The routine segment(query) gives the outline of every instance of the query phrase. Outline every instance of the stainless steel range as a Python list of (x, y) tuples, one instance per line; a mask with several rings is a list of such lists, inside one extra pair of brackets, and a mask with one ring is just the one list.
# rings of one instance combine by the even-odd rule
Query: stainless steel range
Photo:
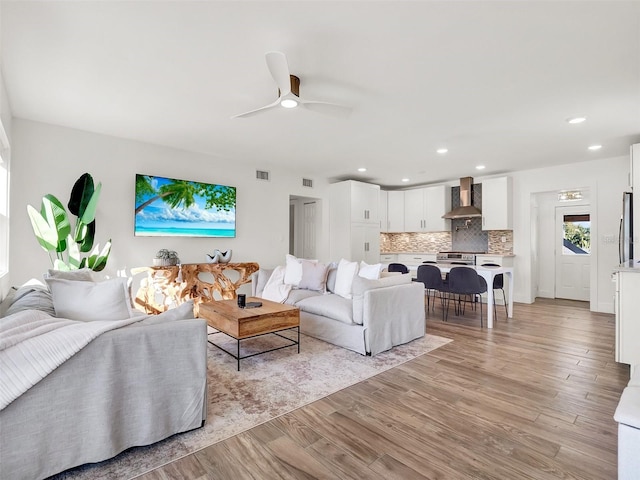
[(455, 263), (467, 265), (476, 265), (476, 252), (438, 252), (436, 259), (438, 263), (447, 264), (453, 264)]

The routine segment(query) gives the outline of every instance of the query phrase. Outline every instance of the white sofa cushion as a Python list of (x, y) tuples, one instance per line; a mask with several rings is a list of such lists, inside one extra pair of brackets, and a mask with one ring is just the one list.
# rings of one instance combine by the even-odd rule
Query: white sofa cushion
[(359, 268), (358, 276), (368, 279), (376, 280), (380, 278), (383, 267), (381, 263), (371, 265), (361, 260)]
[(354, 323), (363, 324), (364, 320), (364, 292), (369, 290), (411, 283), (411, 275), (398, 275), (381, 278), (377, 280), (371, 280), (358, 276), (354, 279), (352, 287), (353, 295), (353, 319)]
[(296, 257), (287, 253), (285, 260), (286, 260), (285, 267), (284, 279), (284, 283), (296, 287), (299, 285), (303, 273), (301, 261)]
[(57, 317), (83, 321), (104, 320), (119, 320), (130, 318), (132, 314), (128, 292), (128, 279), (124, 277), (119, 277), (99, 282), (77, 281), (54, 278), (47, 278), (46, 282), (52, 294), (53, 304)]
[(305, 312), (322, 316), (348, 324), (353, 324), (352, 305), (352, 301), (344, 298), (336, 294), (327, 294), (325, 295), (318, 295), (303, 299), (296, 303), (296, 306)]
[(354, 278), (357, 274), (358, 268), (358, 262), (351, 262), (344, 259), (341, 259), (338, 265), (337, 270), (335, 286), (335, 293), (346, 299), (352, 299), (352, 285)]
[(326, 288), (326, 283), (328, 268), (324, 263), (306, 260), (301, 260), (302, 276), (298, 285), (298, 289), (303, 289), (324, 292)]
[(294, 289), (290, 291), (288, 296), (284, 303), (290, 305), (297, 305), (297, 303), (309, 297), (321, 296), (324, 295), (320, 292), (311, 290), (299, 289)]

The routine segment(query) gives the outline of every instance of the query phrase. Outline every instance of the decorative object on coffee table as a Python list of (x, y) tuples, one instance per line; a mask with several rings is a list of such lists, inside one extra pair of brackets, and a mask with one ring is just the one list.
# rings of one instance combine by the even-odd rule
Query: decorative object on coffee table
[[(192, 299), (194, 300), (194, 311), (197, 315), (199, 303), (220, 300), (213, 295), (217, 293), (223, 300), (236, 300), (236, 290), (243, 284), (251, 282), (251, 275), (259, 269), (258, 263), (250, 262), (246, 263), (234, 263), (218, 264), (206, 263), (169, 266), (137, 267), (131, 270), (133, 275), (147, 271), (147, 278), (142, 281), (134, 302), (147, 313), (160, 313)], [(237, 272), (238, 279), (234, 281), (224, 274), (227, 269)], [(205, 281), (199, 276), (204, 273), (213, 275), (213, 282)]]

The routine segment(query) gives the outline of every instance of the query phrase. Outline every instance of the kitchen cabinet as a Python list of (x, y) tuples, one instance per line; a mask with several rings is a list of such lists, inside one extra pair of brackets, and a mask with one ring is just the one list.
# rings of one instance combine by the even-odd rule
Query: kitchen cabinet
[(387, 232), (389, 227), (388, 216), (388, 191), (380, 190), (379, 203), (379, 208), (380, 230), (382, 233)]
[(349, 257), (343, 257), (355, 261), (363, 261), (369, 264), (374, 264), (379, 263), (380, 253), (380, 233), (378, 225), (359, 223), (354, 223), (351, 228), (351, 251)]
[(417, 266), (421, 265), (424, 261), (436, 261), (437, 253), (429, 254), (402, 253), (398, 255), (398, 263), (404, 264), (408, 266)]
[(640, 365), (640, 318), (637, 313), (638, 309), (637, 298), (640, 287), (640, 269), (636, 268), (628, 271), (621, 271), (615, 272), (614, 277), (616, 285), (615, 302), (615, 320), (616, 324), (615, 345), (615, 358), (616, 362), (628, 364), (631, 366), (631, 373), (633, 373), (634, 366)]
[(448, 231), (451, 229), (450, 220), (441, 217), (451, 209), (451, 190), (449, 186), (443, 185), (428, 187), (410, 190), (405, 190), (404, 227), (406, 232), (425, 232)]
[(512, 182), (511, 177), (500, 177), (496, 178), (488, 179), (482, 181), (482, 230), (513, 230), (512, 213), (512, 207), (513, 203), (512, 194)]
[(342, 258), (353, 261), (365, 261), (369, 263), (378, 263), (380, 236), (380, 221), (379, 217), (380, 205), (380, 187), (376, 185), (349, 180), (330, 185), (330, 223), (329, 227), (330, 251), (330, 257), (337, 262)]
[(404, 232), (405, 230), (404, 218), (405, 204), (405, 191), (388, 191), (388, 225), (387, 232)]
[(386, 264), (393, 263), (397, 262), (397, 254), (381, 254), (380, 257), (380, 263)]

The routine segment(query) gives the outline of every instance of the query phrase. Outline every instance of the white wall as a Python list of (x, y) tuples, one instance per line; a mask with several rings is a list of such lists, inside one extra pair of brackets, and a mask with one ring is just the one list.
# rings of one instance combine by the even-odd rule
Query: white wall
[[(4, 198), (7, 194), (4, 180), (5, 176), (10, 176), (11, 172), (11, 151), (8, 147), (12, 145), (12, 114), (1, 70), (0, 68), (0, 122), (1, 120), (0, 133), (0, 151), (2, 154), (3, 163), (0, 167), (0, 196), (2, 205), (8, 199)], [(0, 269), (0, 299), (4, 298), (11, 286), (9, 272), (4, 272)], [(9, 237), (5, 235), (4, 228), (0, 228), (0, 256), (2, 256), (2, 264), (6, 263), (6, 245)], [(6, 225), (7, 229), (10, 225)]]
[[(255, 165), (239, 165), (225, 159), (29, 121), (13, 119), (13, 158), (11, 184), (11, 219), (10, 282), (16, 286), (33, 277), (40, 278), (50, 265), (48, 255), (39, 246), (34, 237), (26, 211), (27, 203), (39, 208), (42, 195), (51, 193), (59, 197), (66, 205), (72, 185), (86, 171), (103, 184), (97, 215), (96, 241), (102, 244), (111, 237), (113, 246), (107, 269), (109, 273), (138, 266), (150, 265), (157, 250), (165, 248), (177, 251), (183, 263), (202, 263), (205, 256), (216, 248), (233, 250), (232, 262), (255, 261), (268, 268), (283, 263), (288, 249), (289, 214), (289, 195), (305, 195), (323, 199), (328, 189), (326, 180), (305, 176), (314, 180), (314, 188), (302, 187), (302, 174), (265, 167), (257, 158)], [(237, 187), (237, 238), (231, 239), (133, 237), (135, 173), (140, 173), (213, 183), (219, 183)], [(328, 261), (328, 213), (323, 212), (318, 258)], [(271, 181), (255, 181), (255, 169), (271, 170)]]
[[(540, 208), (535, 206), (535, 198), (538, 193), (583, 187), (589, 188), (590, 195), (592, 230), (592, 252), (596, 261), (592, 263), (591, 278), (591, 310), (600, 312), (613, 313), (613, 285), (611, 281), (612, 268), (618, 264), (617, 251), (617, 240), (622, 194), (628, 187), (629, 158), (624, 156), (601, 160), (589, 161), (547, 168), (515, 172), (509, 175), (513, 176), (514, 206), (514, 274), (515, 278), (514, 301), (529, 303), (534, 302), (537, 291), (537, 273), (533, 265), (536, 242), (536, 234), (539, 241), (545, 233), (541, 224), (546, 221)], [(616, 241), (612, 243), (604, 241), (606, 236), (614, 236)], [(552, 229), (548, 235), (554, 235)], [(534, 217), (538, 212), (538, 220)], [(540, 222), (536, 228), (536, 221)]]

